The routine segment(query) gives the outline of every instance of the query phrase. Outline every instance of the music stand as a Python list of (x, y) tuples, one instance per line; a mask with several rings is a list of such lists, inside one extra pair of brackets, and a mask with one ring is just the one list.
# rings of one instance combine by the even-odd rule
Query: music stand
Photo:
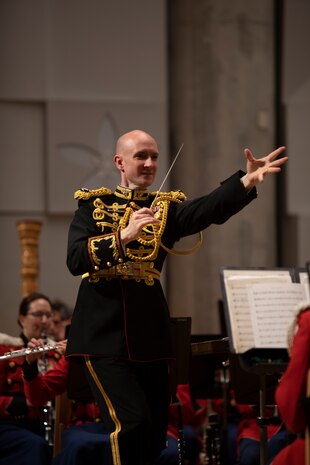
[(191, 317), (171, 317), (170, 320), (171, 324), (172, 346), (174, 361), (170, 363), (170, 384), (171, 402), (177, 406), (178, 416), (178, 443), (179, 465), (184, 465), (185, 461), (185, 446), (183, 428), (182, 407), (176, 395), (177, 393), (177, 388), (178, 384), (187, 384), (189, 379), (190, 342), (191, 332)]
[[(230, 352), (236, 357), (238, 364), (232, 365), (232, 378), (237, 379), (233, 372), (239, 366), (239, 374), (244, 370), (244, 376), (255, 376), (258, 383), (256, 390), (249, 383), (237, 382), (234, 387), (237, 400), (241, 403), (253, 403), (253, 398), (259, 406), (259, 414), (257, 421), (260, 428), (260, 464), (265, 465), (267, 461), (267, 426), (276, 420), (272, 418), (266, 418), (265, 413), (268, 393), (268, 403), (274, 404), (275, 379), (286, 369), (288, 358), (286, 346), (286, 329), (284, 340), (277, 341), (276, 346), (272, 346), (273, 342), (269, 336), (269, 330), (276, 330), (275, 326), (266, 326), (266, 335), (258, 333), (258, 328), (252, 326), (254, 321), (261, 319), (264, 324), (270, 316), (274, 317), (273, 312), (280, 290), (286, 290), (297, 299), (299, 295), (296, 286), (292, 289), (292, 283), (297, 283), (296, 270), (289, 268), (284, 269), (274, 268), (269, 269), (263, 268), (251, 268), (243, 269), (231, 267), (221, 267), (220, 274), (224, 303), (225, 314), (229, 338)], [(240, 388), (248, 387), (248, 392), (240, 393)], [(304, 293), (304, 288), (299, 285), (298, 290), (300, 294)], [(291, 309), (293, 315), (294, 307), (290, 299)], [(258, 341), (267, 341), (266, 346)], [(288, 315), (287, 327), (291, 320)]]

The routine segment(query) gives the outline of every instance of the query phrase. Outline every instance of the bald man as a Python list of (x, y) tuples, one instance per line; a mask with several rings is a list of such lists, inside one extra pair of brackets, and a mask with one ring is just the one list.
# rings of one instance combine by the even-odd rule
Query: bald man
[(120, 183), (113, 192), (103, 187), (93, 190), (81, 189), (74, 194), (79, 203), (69, 230), (67, 264), (71, 273), (82, 277), (69, 335), (66, 356), (82, 360), (94, 395), (101, 410), (103, 419), (110, 432), (111, 465), (152, 465), (166, 444), (167, 416), (170, 399), (168, 373), (169, 361), (173, 358), (171, 342), (169, 309), (160, 283), (160, 274), (166, 257), (176, 241), (185, 236), (199, 232), (212, 224), (221, 224), (256, 198), (256, 184), (263, 181), (266, 174), (280, 171), (280, 166), (287, 161), (287, 157), (277, 158), (283, 151), (283, 146), (261, 159), (255, 159), (249, 150), (245, 149), (247, 164), (246, 173), (239, 171), (224, 182), (210, 194), (193, 200), (187, 200), (184, 194), (179, 191), (152, 193), (148, 191), (156, 176), (159, 157), (158, 145), (152, 136), (141, 130), (134, 130), (119, 137), (116, 148), (115, 164), (120, 173)]

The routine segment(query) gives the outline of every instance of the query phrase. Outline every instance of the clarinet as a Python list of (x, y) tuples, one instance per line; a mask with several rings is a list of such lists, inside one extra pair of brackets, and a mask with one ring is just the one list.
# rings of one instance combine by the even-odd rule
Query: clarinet
[[(53, 435), (53, 409), (52, 402), (48, 401), (46, 405), (43, 408), (44, 418), (44, 422), (43, 420), (45, 434), (44, 435), (45, 439), (49, 446), (54, 446)], [(49, 368), (48, 357), (48, 352), (46, 351), (43, 355), (41, 364), (39, 359), (38, 362), (38, 369), (43, 376)], [(41, 333), (41, 337), (45, 345), (47, 345), (47, 337), (46, 333)]]

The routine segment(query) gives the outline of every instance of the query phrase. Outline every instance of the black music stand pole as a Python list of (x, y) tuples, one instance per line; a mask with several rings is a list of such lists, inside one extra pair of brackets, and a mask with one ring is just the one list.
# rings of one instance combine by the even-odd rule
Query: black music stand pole
[(258, 423), (260, 427), (260, 465), (267, 465), (267, 442), (268, 438), (265, 414), (266, 398), (266, 374), (261, 374), (259, 378), (260, 379), (259, 396), (259, 411), (260, 415), (258, 418)]

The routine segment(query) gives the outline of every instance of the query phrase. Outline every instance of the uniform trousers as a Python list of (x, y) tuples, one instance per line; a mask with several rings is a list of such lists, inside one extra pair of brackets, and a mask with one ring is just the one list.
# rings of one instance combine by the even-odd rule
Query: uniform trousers
[(109, 464), (110, 458), (110, 451), (109, 436), (103, 423), (90, 423), (88, 424), (84, 424), (74, 425), (66, 428), (62, 434), (61, 443), (61, 452), (54, 457), (53, 461), (53, 465), (83, 465), (87, 464), (92, 465), (104, 465)]
[(90, 384), (93, 395), (99, 406), (104, 423), (110, 435), (110, 443), (111, 449), (110, 462), (106, 465), (153, 465), (160, 453), (166, 446), (166, 437), (168, 422), (168, 411), (170, 400), (170, 396), (168, 372), (168, 361), (144, 362), (133, 362), (125, 360), (106, 358), (91, 358), (85, 357), (86, 364), (85, 371)]
[(0, 465), (49, 465), (51, 462), (52, 452), (50, 447), (42, 436), (33, 431), (32, 428), (36, 429), (37, 423), (25, 420), (0, 420)]
[[(183, 427), (184, 443), (184, 459), (187, 465), (197, 465), (201, 447), (197, 432), (191, 427), (187, 425)], [(155, 463), (157, 465), (179, 465), (180, 447), (179, 440), (167, 434), (167, 447), (163, 450), (158, 458)]]
[[(260, 442), (249, 438), (244, 438), (240, 440), (240, 455), (238, 465), (260, 465)], [(291, 442), (292, 436), (284, 429), (282, 429), (269, 439), (267, 445), (267, 464), (269, 465), (279, 452)]]

